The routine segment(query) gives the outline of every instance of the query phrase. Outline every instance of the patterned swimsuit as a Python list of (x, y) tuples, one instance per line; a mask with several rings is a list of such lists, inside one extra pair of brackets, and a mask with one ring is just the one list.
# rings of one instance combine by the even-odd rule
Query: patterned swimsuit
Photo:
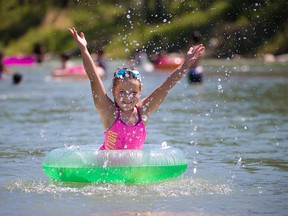
[(121, 120), (120, 115), (120, 109), (121, 108), (117, 107), (118, 111), (117, 118), (113, 125), (104, 133), (105, 138), (104, 143), (99, 149), (100, 150), (111, 150), (115, 149), (121, 150), (142, 149), (142, 147), (145, 141), (146, 137), (146, 129), (141, 117), (141, 115), (137, 106), (136, 107), (138, 115), (138, 122), (134, 125), (127, 125)]

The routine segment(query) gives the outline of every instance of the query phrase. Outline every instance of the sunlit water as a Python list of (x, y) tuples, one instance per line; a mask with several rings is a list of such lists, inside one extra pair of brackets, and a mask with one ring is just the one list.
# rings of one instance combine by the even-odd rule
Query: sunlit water
[[(69, 145), (101, 144), (103, 140), (103, 129), (94, 107), (88, 81), (54, 80), (50, 78), (50, 71), (57, 64), (52, 62), (39, 66), (15, 68), (24, 75), (24, 82), (18, 86), (13, 86), (9, 80), (0, 82), (0, 102), (1, 106), (0, 119), (0, 203), (1, 215), (112, 215), (117, 214), (128, 215), (157, 213), (167, 215), (281, 215), (287, 214), (288, 188), (288, 140), (288, 96), (288, 71), (277, 73), (278, 66), (234, 64), (227, 62), (205, 66), (204, 84), (200, 85), (190, 85), (185, 79), (172, 90), (165, 101), (151, 119), (147, 129), (147, 143), (160, 145), (165, 142), (183, 150), (189, 161), (188, 169), (181, 178), (153, 184), (143, 185), (65, 183), (50, 181), (42, 171), (41, 165), (44, 155), (53, 149)], [(144, 96), (159, 85), (166, 77), (165, 73), (143, 73)], [(111, 75), (103, 82), (110, 93)], [(120, 62), (114, 62), (110, 66), (110, 73)]]

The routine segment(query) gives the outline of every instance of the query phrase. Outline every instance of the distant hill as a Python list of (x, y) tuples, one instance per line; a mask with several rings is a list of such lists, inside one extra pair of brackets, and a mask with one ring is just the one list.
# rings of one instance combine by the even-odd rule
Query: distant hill
[(278, 54), (288, 53), (288, 15), (287, 11), (288, 5), (288, 0), (270, 1), (265, 0), (256, 1), (244, 0), (186, 1), (144, 0), (140, 1), (112, 0), (100, 0), (96, 1), (84, 0), (75, 1), (69, 0), (47, 0), (43, 1), (33, 0), (0, 0), (0, 49), (9, 55), (31, 53), (34, 44), (39, 42), (45, 46), (47, 51), (54, 53), (65, 51), (77, 53), (77, 49), (72, 38), (66, 28), (73, 26), (84, 32), (89, 43), (91, 51), (104, 48), (106, 54), (114, 58), (127, 58), (136, 50), (143, 50), (151, 54), (163, 50), (170, 52), (176, 52), (186, 50), (190, 42), (193, 31), (199, 31), (203, 37), (201, 41), (207, 48), (207, 54), (211, 57), (223, 58), (239, 55), (251, 57), (267, 53)]

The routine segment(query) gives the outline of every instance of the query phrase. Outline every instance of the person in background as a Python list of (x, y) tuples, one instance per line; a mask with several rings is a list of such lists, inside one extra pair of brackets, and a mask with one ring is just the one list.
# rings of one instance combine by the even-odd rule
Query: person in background
[(107, 66), (106, 59), (104, 55), (104, 50), (102, 49), (95, 49), (98, 50), (94, 53), (91, 53), (91, 56), (97, 68), (99, 75), (100, 73), (102, 78), (106, 78), (107, 74)]
[[(190, 67), (188, 73), (188, 81), (193, 84), (202, 83), (203, 80), (202, 75), (203, 71), (203, 67), (200, 64), (200, 59), (198, 58)], [(200, 43), (201, 39), (201, 35), (200, 32), (196, 31), (192, 33), (192, 37), (191, 39), (190, 46), (196, 46)]]
[(2, 79), (6, 79), (8, 74), (9, 75), (10, 75), (14, 73), (14, 71), (6, 66), (3, 61), (4, 61), (4, 56), (5, 58), (4, 52), (0, 51), (0, 80)]
[(97, 56), (96, 60), (96, 64), (98, 64), (98, 66), (102, 68), (106, 73), (107, 69), (107, 66), (106, 59), (104, 55), (104, 50), (101, 49), (96, 52)]
[(141, 67), (147, 72), (152, 72), (154, 70), (154, 66), (153, 65), (148, 58), (147, 54), (142, 50), (137, 49), (131, 54), (130, 59), (130, 65), (132, 66), (136, 66)]
[(60, 69), (65, 69), (69, 68), (73, 66), (73, 64), (70, 59), (70, 55), (66, 53), (61, 53), (60, 56), (60, 61), (61, 65)]
[(44, 61), (45, 55), (46, 50), (45, 49), (41, 43), (35, 43), (33, 48), (33, 52), (35, 56), (35, 59), (37, 63), (42, 63)]
[(15, 85), (17, 85), (21, 83), (22, 81), (22, 75), (18, 73), (14, 73), (12, 77), (12, 83)]

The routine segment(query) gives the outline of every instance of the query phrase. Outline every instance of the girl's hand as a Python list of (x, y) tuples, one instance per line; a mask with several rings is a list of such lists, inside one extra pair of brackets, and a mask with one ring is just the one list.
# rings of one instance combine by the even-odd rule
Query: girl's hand
[(76, 42), (77, 42), (80, 49), (86, 49), (87, 45), (87, 40), (86, 42), (85, 36), (83, 32), (79, 33), (81, 34), (79, 36), (75, 28), (74, 27), (72, 28), (68, 28), (68, 29), (72, 35)]
[(204, 52), (205, 48), (202, 44), (198, 45), (193, 46), (195, 47), (190, 47), (190, 48), (186, 55), (185, 60), (182, 66), (185, 66), (183, 67), (188, 68), (192, 66), (194, 62), (198, 59), (203, 52)]

